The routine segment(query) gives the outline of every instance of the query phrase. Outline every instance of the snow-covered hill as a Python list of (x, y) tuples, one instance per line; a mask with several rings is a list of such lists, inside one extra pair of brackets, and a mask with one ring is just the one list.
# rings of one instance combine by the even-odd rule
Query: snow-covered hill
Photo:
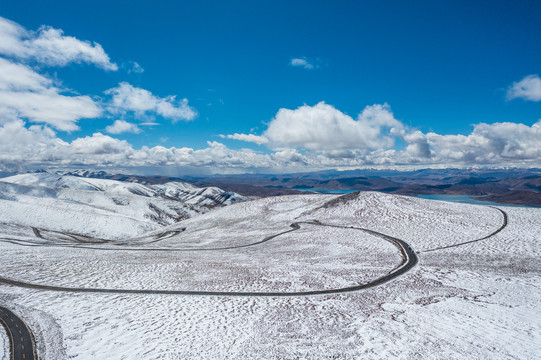
[(186, 183), (174, 182), (158, 185), (146, 185), (112, 180), (85, 178), (47, 173), (27, 173), (0, 179), (0, 210), (3, 222), (78, 234), (105, 239), (115, 239), (138, 235), (206, 212), (210, 209), (248, 200), (247, 198), (232, 192), (226, 192), (216, 187), (200, 188)]
[[(151, 359), (164, 358), (251, 359), (537, 359), (541, 357), (540, 285), (541, 281), (541, 208), (504, 208), (444, 202), (371, 192), (336, 195), (314, 194), (272, 197), (236, 204), (195, 216), (127, 241), (88, 244), (92, 239), (0, 223), (0, 302), (20, 315), (34, 332), (39, 356), (44, 359)], [(163, 205), (180, 197), (190, 202), (182, 184), (153, 186), (41, 175), (23, 176), (1, 184), (0, 221), (15, 217), (30, 223), (65, 224), (65, 230), (102, 227), (120, 234), (140, 225), (159, 226), (144, 216), (153, 200)], [(417, 253), (418, 262), (413, 268), (388, 282), (360, 291), (300, 296), (291, 292), (343, 289), (380, 279), (400, 267), (406, 255), (389, 236), (403, 240)], [(5, 279), (21, 282), (35, 288), (15, 286)], [(0, 336), (0, 360), (7, 341)], [(130, 206), (116, 204), (112, 199), (131, 201)], [(59, 292), (35, 286), (62, 287)], [(28, 220), (20, 214), (25, 209)]]

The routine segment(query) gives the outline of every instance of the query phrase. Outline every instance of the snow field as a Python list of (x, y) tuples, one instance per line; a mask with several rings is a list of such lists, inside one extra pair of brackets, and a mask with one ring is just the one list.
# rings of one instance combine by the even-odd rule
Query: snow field
[[(259, 297), (81, 294), (34, 290), (0, 285), (0, 302), (20, 314), (34, 331), (41, 359), (182, 359), (186, 358), (239, 359), (417, 359), (532, 359), (541, 357), (541, 315), (541, 265), (538, 242), (541, 237), (541, 209), (505, 208), (510, 222), (503, 231), (486, 240), (442, 250), (419, 253), (419, 264), (403, 276), (376, 288), (347, 294), (291, 297)], [(169, 229), (187, 228), (183, 233), (156, 241), (154, 236), (140, 237), (142, 245), (117, 245), (126, 251), (65, 248), (76, 243), (67, 237), (57, 242), (58, 247), (46, 246), (31, 247), (0, 242), (1, 275), (38, 283), (73, 286), (97, 287), (180, 288), (234, 291), (250, 289), (318, 289), (322, 287), (351, 285), (389, 271), (400, 262), (400, 255), (393, 245), (377, 237), (352, 229), (339, 229), (303, 224), (300, 230), (281, 235), (260, 245), (223, 251), (128, 251), (135, 248), (189, 249), (243, 245), (289, 229), (292, 222), (317, 220), (338, 225), (364, 227), (405, 240), (418, 252), (484, 237), (501, 226), (501, 213), (490, 207), (449, 203), (374, 193), (362, 193), (345, 197), (314, 195), (271, 198), (229, 206), (171, 225)], [(28, 240), (32, 238), (32, 230), (4, 224), (0, 230), (10, 236)], [(54, 242), (55, 234), (49, 233), (47, 239)], [(109, 248), (113, 245), (92, 245)]]
[(354, 194), (349, 196), (351, 199), (331, 204), (308, 213), (300, 219), (312, 217), (319, 219), (323, 222), (342, 225), (347, 224), (371, 229), (406, 241), (418, 252), (430, 249), (459, 243), (483, 237), (498, 229), (503, 224), (503, 216), (498, 210), (485, 206), (436, 201), (427, 201), (423, 199), (405, 196), (392, 195), (374, 192), (363, 192), (358, 195)]
[(10, 340), (7, 332), (2, 324), (0, 324), (0, 360), (9, 360), (10, 358)]
[[(384, 275), (400, 264), (402, 259), (398, 248), (385, 240), (354, 229), (336, 229), (306, 224), (299, 230), (284, 234), (258, 246), (216, 251), (161, 251), (157, 252), (120, 250), (101, 251), (92, 249), (43, 247), (37, 253), (35, 248), (6, 244), (0, 254), (0, 261), (5, 265), (1, 274), (11, 279), (39, 284), (72, 287), (120, 289), (221, 291), (304, 291), (346, 287), (368, 282)], [(260, 240), (264, 235), (250, 239), (254, 242)], [(13, 258), (20, 259), (15, 263), (8, 260)]]
[(205, 212), (212, 208), (218, 207), (248, 200), (248, 198), (213, 187), (199, 188), (185, 183), (173, 182), (160, 185), (146, 185), (109, 180), (83, 178), (44, 173), (24, 174), (0, 179), (0, 210), (2, 222), (72, 233), (110, 240), (132, 237), (149, 232)]

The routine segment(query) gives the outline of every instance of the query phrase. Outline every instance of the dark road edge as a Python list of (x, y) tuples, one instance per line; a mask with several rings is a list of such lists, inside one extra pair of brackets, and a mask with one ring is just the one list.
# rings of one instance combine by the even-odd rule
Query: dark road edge
[(33, 335), (29, 328), (23, 320), (10, 310), (0, 305), (0, 322), (6, 330), (7, 333), (10, 339), (11, 360), (36, 360), (38, 359)]
[(497, 234), (503, 230), (508, 224), (508, 215), (506, 212), (499, 208), (492, 206), (488, 206), (491, 208), (498, 210), (503, 216), (503, 221), (501, 226), (496, 230), (490, 234), (482, 238), (472, 240), (461, 243), (446, 246), (425, 250), (419, 251), (419, 253), (431, 252), (434, 251), (446, 249), (460, 246), (485, 240)]
[(80, 293), (102, 293), (125, 294), (180, 295), (219, 296), (237, 296), (270, 297), (306, 296), (315, 295), (338, 294), (362, 290), (378, 286), (388, 282), (404, 274), (412, 268), (418, 263), (418, 257), (409, 244), (402, 240), (368, 229), (363, 228), (323, 224), (314, 220), (314, 222), (298, 222), (291, 224), (292, 229), (267, 237), (259, 242), (232, 247), (209, 249), (198, 249), (201, 250), (222, 250), (246, 247), (261, 244), (286, 233), (292, 232), (300, 229), (301, 224), (317, 225), (317, 226), (341, 228), (362, 231), (382, 238), (392, 243), (399, 248), (403, 258), (402, 263), (396, 268), (388, 274), (373, 281), (366, 283), (343, 288), (307, 291), (283, 292), (234, 292), (212, 291), (167, 290), (148, 290), (126, 289), (81, 288), (76, 288), (36, 284), (0, 277), (0, 283), (20, 287), (39, 290)]

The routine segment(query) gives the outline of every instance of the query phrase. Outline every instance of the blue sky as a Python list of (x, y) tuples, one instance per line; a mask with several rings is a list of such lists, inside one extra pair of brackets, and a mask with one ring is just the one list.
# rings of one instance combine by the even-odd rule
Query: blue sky
[[(3, 118), (1, 136), (13, 138), (14, 121), (33, 133), (18, 135), (51, 151), (47, 156), (15, 154), (5, 141), (3, 168), (27, 166), (53, 167), (72, 166), (121, 167), (188, 172), (271, 172), (317, 170), (325, 168), (463, 166), (540, 166), (541, 148), (538, 122), (541, 117), (541, 93), (540, 1), (300, 1), (222, 2), (144, 1), (42, 2), (17, 1), (0, 4), (0, 16), (19, 27), (17, 38), (25, 47), (17, 53), (4, 35), (4, 50), (0, 56), (11, 64), (20, 65), (53, 82), (42, 90), (74, 97), (87, 95), (86, 108), (66, 111), (63, 105), (56, 106), (59, 118), (67, 119), (61, 124), (55, 119), (32, 115), (24, 106), (35, 106), (25, 99), (23, 105), (14, 105), (10, 93), (1, 104), (10, 115)], [(140, 108), (140, 96), (143, 91), (149, 103)], [(46, 33), (46, 29), (62, 30), (61, 34)], [(188, 148), (181, 155), (170, 149)], [(76, 41), (89, 45), (82, 50)], [(155, 150), (139, 152), (143, 146)], [(123, 123), (111, 128), (117, 119)]]

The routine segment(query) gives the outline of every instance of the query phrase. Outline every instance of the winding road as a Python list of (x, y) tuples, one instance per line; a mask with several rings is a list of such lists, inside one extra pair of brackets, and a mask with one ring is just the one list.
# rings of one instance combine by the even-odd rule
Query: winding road
[[(403, 240), (369, 229), (357, 227), (325, 224), (315, 220), (308, 222), (296, 222), (291, 225), (291, 229), (267, 237), (262, 240), (253, 243), (235, 246), (214, 248), (176, 249), (152, 248), (125, 249), (105, 248), (82, 246), (69, 246), (73, 247), (104, 250), (149, 251), (219, 251), (237, 249), (261, 244), (269, 241), (281, 235), (295, 231), (300, 229), (302, 224), (317, 225), (317, 226), (350, 229), (365, 232), (379, 237), (394, 244), (400, 251), (403, 259), (400, 265), (387, 274), (370, 282), (341, 288), (305, 291), (279, 292), (241, 292), (174, 290), (128, 289), (90, 288), (56, 286), (37, 284), (0, 277), (0, 283), (14, 286), (39, 290), (83, 293), (141, 294), (220, 296), (246, 296), (269, 297), (303, 296), (333, 294), (352, 292), (370, 288), (384, 284), (404, 274), (415, 266), (418, 262), (418, 256), (408, 243)], [(499, 208), (493, 207), (503, 215), (503, 223), (498, 229), (485, 237), (465, 242), (422, 251), (429, 252), (464, 245), (488, 239), (501, 231), (508, 225), (508, 214)], [(65, 245), (44, 245), (48, 246), (67, 246)], [(4, 239), (9, 241), (15, 239)]]
[(8, 309), (4, 307), (0, 307), (0, 322), (5, 328), (10, 338), (11, 358), (13, 360), (25, 359), (23, 360), (37, 359), (33, 337), (29, 329), (23, 321), (18, 316)]
[(493, 206), (488, 206), (490, 207), (497, 210), (501, 213), (503, 217), (503, 221), (501, 226), (496, 230), (490, 234), (486, 236), (481, 238), (468, 241), (461, 243), (435, 248), (421, 251), (419, 253), (431, 252), (434, 251), (446, 249), (460, 246), (480, 241), (485, 240), (499, 233), (500, 232), (507, 226), (508, 222), (508, 216), (506, 212), (498, 208)]
[[(235, 249), (258, 245), (269, 241), (281, 235), (299, 230), (303, 224), (356, 230), (374, 235), (392, 243), (401, 251), (402, 261), (400, 265), (387, 274), (370, 282), (341, 288), (306, 291), (278, 292), (237, 292), (215, 291), (165, 290), (119, 289), (68, 287), (37, 284), (0, 277), (0, 283), (8, 285), (39, 290), (79, 293), (145, 294), (172, 295), (226, 296), (279, 297), (321, 295), (347, 293), (366, 289), (378, 286), (388, 282), (406, 273), (418, 263), (418, 256), (408, 243), (400, 239), (369, 229), (357, 227), (325, 224), (316, 220), (308, 222), (296, 222), (291, 225), (291, 229), (272, 235), (253, 243), (235, 246), (215, 248), (178, 249), (150, 248), (126, 249), (104, 248), (84, 246), (70, 246), (91, 249), (107, 250), (148, 251), (219, 251)], [(5, 327), (10, 337), (12, 352), (12, 359), (37, 359), (33, 337), (27, 325), (12, 312), (4, 307), (0, 307), (0, 321)], [(508, 225), (508, 214), (499, 208), (493, 207), (503, 215), (503, 223), (497, 230), (484, 237), (457, 244), (426, 250), (422, 252), (435, 251), (468, 244), (488, 239), (501, 231)], [(33, 228), (35, 235), (41, 237), (39, 229)], [(169, 234), (164, 233), (159, 235), (157, 240), (162, 239)], [(69, 246), (69, 245), (50, 244), (45, 246)], [(185, 230), (175, 230), (175, 235)], [(3, 239), (12, 242), (17, 239)], [(35, 244), (33, 246), (43, 246)]]
[[(401, 264), (396, 268), (386, 275), (370, 282), (337, 289), (327, 289), (307, 291), (279, 292), (235, 292), (213, 291), (168, 290), (115, 289), (70, 287), (56, 286), (37, 284), (0, 277), (0, 282), (9, 285), (39, 290), (84, 293), (141, 294), (178, 295), (246, 296), (269, 297), (302, 296), (315, 295), (336, 294), (357, 291), (374, 287), (385, 283), (405, 273), (416, 265), (418, 261), (417, 256), (411, 247), (404, 241), (369, 229), (353, 227), (323, 224), (317, 221), (312, 222), (298, 222), (291, 224), (292, 229), (269, 236), (260, 241), (249, 244), (229, 247), (196, 249), (153, 249), (161, 251), (214, 251), (235, 249), (262, 244), (281, 235), (301, 229), (301, 224), (317, 225), (318, 226), (351, 229), (369, 233), (380, 237), (394, 244), (401, 252), (403, 259)], [(109, 249), (112, 250), (121, 250), (119, 249)]]

